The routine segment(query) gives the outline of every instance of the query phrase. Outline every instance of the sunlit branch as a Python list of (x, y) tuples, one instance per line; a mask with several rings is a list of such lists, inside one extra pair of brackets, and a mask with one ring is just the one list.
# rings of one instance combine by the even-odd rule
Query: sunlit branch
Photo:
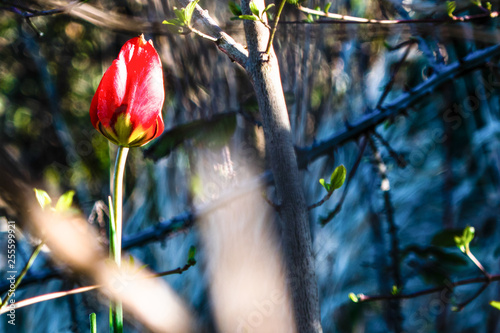
[(190, 31), (205, 39), (209, 40), (213, 42), (218, 42), (218, 39), (214, 37), (208, 35), (192, 27), (189, 27)]
[(490, 275), (485, 269), (483, 266), (472, 253), (469, 249), (468, 250), (467, 248), (465, 253), (470, 260), (474, 263), (485, 276), (487, 278), (491, 277), (490, 276)]
[(345, 23), (368, 24), (388, 25), (401, 24), (431, 23), (460, 22), (465, 22), (482, 19), (499, 17), (499, 12), (489, 12), (475, 15), (453, 16), (446, 16), (442, 18), (407, 19), (395, 20), (387, 20), (369, 19), (333, 13), (326, 12), (319, 10), (312, 9), (298, 5), (297, 8), (304, 13), (330, 18), (335, 20), (325, 22), (325, 21), (320, 23)]
[[(197, 4), (193, 16), (193, 22), (200, 25), (205, 31), (203, 34), (210, 37), (215, 43), (219, 49), (231, 59), (243, 67), (245, 67), (248, 56), (248, 51), (240, 44), (236, 42), (233, 38), (223, 31), (210, 15)], [(188, 0), (179, 0), (182, 6), (186, 6), (191, 2)]]

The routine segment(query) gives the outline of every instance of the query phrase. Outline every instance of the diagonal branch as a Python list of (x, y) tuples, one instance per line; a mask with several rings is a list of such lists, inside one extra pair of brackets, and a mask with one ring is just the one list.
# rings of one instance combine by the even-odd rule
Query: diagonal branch
[(398, 115), (402, 114), (409, 108), (421, 101), (425, 97), (435, 92), (437, 88), (460, 76), (485, 65), (493, 57), (500, 55), (500, 44), (471, 53), (462, 59), (447, 66), (443, 66), (439, 74), (433, 75), (426, 81), (418, 85), (409, 91), (400, 95), (390, 103), (383, 106), (366, 115), (358, 122), (322, 141), (316, 143), (309, 147), (296, 147), (299, 168), (304, 169), (312, 162), (322, 156), (331, 154), (335, 148), (361, 136), (385, 121), (394, 118)]

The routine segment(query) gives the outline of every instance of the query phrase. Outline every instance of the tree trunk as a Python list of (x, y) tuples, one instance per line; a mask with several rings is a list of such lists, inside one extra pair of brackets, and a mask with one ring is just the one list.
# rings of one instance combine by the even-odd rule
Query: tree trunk
[[(245, 31), (249, 55), (245, 67), (252, 81), (263, 120), (263, 126), (267, 149), (273, 174), (280, 207), (279, 212), (282, 225), (283, 248), (287, 266), (288, 280), (288, 286), (291, 294), (293, 311), (298, 332), (322, 332), (320, 316), (317, 285), (307, 209), (300, 179), (290, 128), (290, 124), (282, 87), (278, 62), (273, 48), (268, 56), (265, 52), (269, 37), (269, 31), (261, 22), (245, 20)], [(249, 0), (241, 0), (243, 14), (248, 15), (252, 14), (249, 8)], [(266, 7), (263, 0), (253, 1), (261, 11)]]

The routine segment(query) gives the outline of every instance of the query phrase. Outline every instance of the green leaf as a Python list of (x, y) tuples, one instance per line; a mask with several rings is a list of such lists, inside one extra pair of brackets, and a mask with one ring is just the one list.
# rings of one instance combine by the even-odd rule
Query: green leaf
[(62, 212), (66, 211), (71, 207), (73, 200), (73, 198), (75, 193), (72, 189), (62, 195), (58, 200), (56, 204), (55, 210), (58, 212)]
[(260, 12), (257, 6), (254, 1), (251, 1), (249, 5), (251, 11), (255, 16), (260, 17)]
[(500, 302), (498, 301), (490, 301), (489, 305), (490, 304), (493, 307), (499, 310), (500, 310)]
[(400, 290), (401, 291), (396, 285), (393, 285), (392, 288), (391, 293), (392, 295), (396, 295), (400, 294)]
[(180, 27), (184, 26), (183, 22), (182, 22), (177, 19), (168, 19), (170, 20), (165, 20), (161, 23), (163, 24), (176, 26)]
[(463, 234), (460, 236), (455, 236), (454, 238), (456, 246), (464, 253), (466, 253), (469, 249), (469, 245), (471, 241), (472, 241), (474, 237), (475, 231), (474, 227), (468, 226), (463, 230)]
[(452, 17), (454, 16), (453, 13), (455, 11), (456, 7), (456, 2), (454, 1), (447, 1), (446, 4), (447, 8), (447, 12), (448, 16)]
[(330, 184), (326, 183), (324, 179), (323, 178), (319, 180), (319, 183), (324, 187), (327, 192), (330, 192), (330, 188), (331, 188)]
[(188, 26), (190, 26), (191, 21), (194, 10), (195, 10), (196, 6), (200, 0), (193, 0), (186, 6), (185, 11), (185, 24)]
[(240, 6), (233, 1), (230, 1), (228, 5), (230, 10), (233, 15), (238, 16), (242, 15), (242, 11)]
[(331, 3), (330, 2), (326, 4), (324, 9), (324, 13), (326, 14), (328, 13), (331, 6)]
[(463, 234), (464, 242), (466, 242), (467, 244), (469, 243), (473, 240), (475, 233), (475, 228), (470, 226), (467, 226), (464, 230), (464, 236)]
[(492, 4), (490, 2), (486, 2), (486, 8), (490, 13), (492, 10)]
[(351, 293), (353, 292), (349, 293), (349, 297), (352, 302), (357, 303), (359, 302), (359, 298), (353, 293)]
[(179, 22), (182, 22), (183, 25), (186, 21), (185, 10), (184, 8), (178, 9), (174, 7), (174, 12)]
[(136, 272), (139, 272), (147, 268), (148, 266), (148, 264), (144, 264), (142, 265), (138, 268)]
[(196, 254), (196, 248), (195, 246), (191, 246), (188, 253), (188, 263), (192, 265), (196, 264), (195, 256)]
[(256, 21), (260, 19), (257, 16), (253, 15), (241, 15), (237, 17), (240, 19), (245, 20), (249, 20)]
[(267, 13), (271, 8), (275, 6), (275, 4), (270, 4), (264, 9), (263, 13)]
[(34, 189), (37, 200), (43, 211), (47, 205), (49, 208), (52, 201), (50, 197), (46, 191), (35, 188)]
[(188, 140), (193, 140), (194, 145), (201, 145), (210, 148), (218, 148), (226, 144), (232, 136), (236, 128), (236, 112), (225, 113), (217, 114), (209, 119), (197, 120), (186, 124), (180, 125), (162, 134), (157, 140), (150, 144), (144, 152), (145, 156), (151, 158), (156, 161), (161, 158), (166, 157), (174, 150)]
[(337, 189), (341, 187), (345, 181), (346, 177), (346, 168), (343, 166), (345, 165), (341, 165), (336, 168), (332, 174), (330, 179), (331, 187), (332, 191)]
[(465, 253), (465, 245), (463, 241), (463, 238), (459, 236), (455, 236), (454, 238), (456, 246), (463, 252)]

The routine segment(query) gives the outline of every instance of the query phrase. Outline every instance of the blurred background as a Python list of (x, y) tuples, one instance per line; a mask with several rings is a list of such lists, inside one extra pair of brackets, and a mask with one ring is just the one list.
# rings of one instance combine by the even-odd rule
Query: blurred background
[[(343, 1), (332, 2), (330, 12), (367, 18), (431, 19), (417, 24), (377, 25), (332, 23), (303, 14), (290, 4), (286, 6), (274, 41), (296, 146), (306, 153), (312, 145), (344, 131), (350, 138), (327, 154), (310, 162), (301, 172), (307, 203), (314, 204), (327, 194), (318, 179), (327, 179), (336, 166), (345, 164), (349, 181), (320, 207), (310, 211), (323, 327), (325, 332), (498, 332), (500, 313), (488, 303), (500, 299), (498, 283), (492, 282), (479, 296), (480, 283), (457, 287), (453, 293), (435, 293), (399, 301), (351, 302), (348, 294), (390, 295), (397, 285), (406, 294), (483, 274), (453, 243), (453, 237), (469, 224), (477, 231), (470, 249), (490, 274), (499, 274), (500, 134), (498, 50), (466, 71), (456, 70), (449, 81), (434, 85), (423, 96), (395, 111), (402, 96), (499, 41), (498, 18), (482, 18), (461, 23), (435, 22), (448, 18), (446, 1)], [(75, 190), (75, 204), (106, 242), (106, 204), (116, 148), (93, 128), (88, 115), (90, 102), (102, 76), (127, 40), (142, 33), (153, 42), (163, 62), (166, 96), (163, 114), (169, 138), (131, 150), (126, 171), (124, 244), (130, 254), (157, 273), (184, 266), (190, 245), (198, 247), (197, 265), (182, 274), (163, 278), (177, 293), (206, 332), (236, 332), (243, 321), (251, 332), (266, 332), (249, 318), (238, 318), (225, 326), (221, 309), (229, 307), (231, 295), (237, 298), (242, 284), (227, 284), (231, 294), (222, 296), (224, 281), (251, 271), (245, 263), (265, 263), (278, 268), (256, 274), (252, 282), (273, 280), (268, 290), (281, 290), (280, 253), (275, 244), (274, 211), (259, 194), (263, 191), (273, 200), (273, 183), (264, 183), (251, 200), (231, 200), (230, 186), (248, 187), (269, 169), (264, 140), (253, 89), (245, 71), (217, 49), (214, 43), (192, 34), (178, 35), (160, 22), (173, 16), (176, 2), (168, 0), (64, 1), (12, 1), (0, 1), (0, 143), (19, 164), (31, 183), (56, 198), (68, 190)], [(99, 327), (107, 328), (107, 302), (95, 291), (33, 305), (16, 311), (16, 327), (8, 326), (5, 314), (0, 319), (0, 332), (87, 332), (89, 314), (97, 311)], [(61, 273), (61, 264), (53, 261), (49, 253), (40, 254), (16, 296), (17, 300), (85, 285), (77, 277)], [(201, 1), (200, 5), (209, 12), (225, 32), (244, 45), (243, 21), (234, 20), (227, 1)], [(349, 134), (359, 121), (376, 112), (392, 113), (373, 133)], [(456, 0), (454, 16), (484, 15), (490, 5)], [(18, 263), (26, 262), (34, 246), (30, 235), (19, 232)], [(192, 220), (199, 207), (211, 210), (232, 205), (230, 213)], [(162, 222), (169, 230), (134, 244), (135, 236)], [(3, 236), (7, 219), (16, 221), (17, 213), (0, 200)], [(144, 331), (141, 325), (130, 318), (126, 331)], [(27, 19), (24, 14), (55, 9), (60, 11)], [(305, 1), (302, 6), (325, 8), (326, 1)], [(226, 240), (239, 237), (250, 241), (231, 245)], [(278, 302), (285, 310), (281, 322), (287, 322), (287, 302)], [(6, 276), (5, 254), (2, 250), (2, 275)], [(499, 9), (498, 1), (490, 2), (492, 12)], [(9, 289), (5, 281), (0, 281), (2, 294)], [(231, 259), (232, 246), (241, 246)], [(1, 237), (0, 246), (6, 247), (6, 237)]]

